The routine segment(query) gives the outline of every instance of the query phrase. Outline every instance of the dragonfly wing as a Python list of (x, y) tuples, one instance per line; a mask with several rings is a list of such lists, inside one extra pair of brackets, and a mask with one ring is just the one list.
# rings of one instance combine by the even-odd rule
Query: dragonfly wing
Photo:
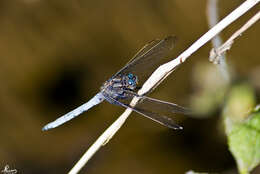
[(145, 109), (151, 110), (155, 112), (162, 113), (174, 113), (187, 115), (191, 115), (193, 114), (191, 110), (185, 107), (177, 105), (177, 104), (164, 101), (152, 98), (145, 96), (141, 96), (131, 91), (127, 90), (125, 90), (125, 95), (129, 97), (131, 100), (133, 97), (137, 97), (141, 98), (140, 102), (135, 106)]
[(41, 129), (44, 131), (57, 127), (66, 122), (76, 117), (82, 113), (86, 111), (92, 107), (100, 103), (104, 100), (104, 96), (100, 93), (98, 93), (90, 100), (86, 103), (82, 105), (70, 112), (60, 117), (54, 121), (48, 124)]
[(170, 118), (163, 115), (160, 115), (156, 113), (146, 110), (139, 108), (135, 106), (134, 107), (129, 105), (129, 104), (124, 103), (114, 99), (108, 96), (103, 96), (109, 101), (113, 101), (114, 104), (127, 108), (129, 108), (138, 113), (160, 124), (172, 129), (182, 129), (182, 127), (177, 124)]
[[(131, 58), (129, 62), (126, 63), (126, 66), (134, 61), (140, 57), (143, 57), (145, 53), (149, 52), (149, 50), (158, 44), (161, 40), (162, 39), (156, 39), (154, 40), (153, 40), (149, 42), (145, 45)], [(118, 72), (120, 72), (126, 67), (124, 67)]]
[(127, 64), (112, 77), (112, 78), (118, 75), (132, 73), (138, 75), (139, 80), (141, 76), (145, 76), (152, 73), (156, 68), (157, 67), (159, 62), (168, 55), (168, 54), (174, 46), (174, 45), (176, 41), (176, 37), (172, 36), (168, 36), (167, 38), (160, 40), (155, 40), (150, 42), (143, 47)]

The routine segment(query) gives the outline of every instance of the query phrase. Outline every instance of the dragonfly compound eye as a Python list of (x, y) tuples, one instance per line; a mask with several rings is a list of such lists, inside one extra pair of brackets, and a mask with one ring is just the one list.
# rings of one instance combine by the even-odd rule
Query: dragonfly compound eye
[(134, 77), (133, 74), (129, 73), (128, 76), (129, 79), (132, 79)]
[(129, 85), (133, 85), (134, 83), (134, 81), (130, 79), (129, 78), (128, 83)]

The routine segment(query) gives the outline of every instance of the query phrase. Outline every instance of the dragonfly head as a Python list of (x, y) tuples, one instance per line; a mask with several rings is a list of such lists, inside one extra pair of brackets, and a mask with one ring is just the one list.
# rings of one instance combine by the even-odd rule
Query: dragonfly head
[(129, 73), (126, 77), (126, 87), (132, 90), (134, 90), (136, 87), (138, 83), (138, 79), (137, 76), (136, 76), (131, 73)]

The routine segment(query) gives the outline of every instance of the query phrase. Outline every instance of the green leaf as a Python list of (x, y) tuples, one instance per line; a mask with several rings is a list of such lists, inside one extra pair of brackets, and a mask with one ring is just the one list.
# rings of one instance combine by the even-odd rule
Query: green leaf
[(248, 116), (250, 112), (255, 106), (255, 95), (254, 91), (252, 87), (245, 83), (244, 84), (240, 84), (233, 87), (232, 88), (229, 93), (228, 99), (226, 103), (225, 108), (224, 114), (229, 117), (234, 121), (237, 122), (245, 120)]
[(225, 123), (225, 128), (227, 136), (229, 149), (234, 157), (237, 163), (240, 174), (247, 174), (255, 168), (260, 162), (260, 115), (259, 106), (254, 109), (253, 108), (255, 105), (255, 96), (253, 88), (246, 84), (240, 84), (235, 86), (230, 90), (224, 110), (223, 114)]
[(251, 111), (252, 111), (256, 104), (255, 103), (255, 96), (254, 91), (252, 87), (244, 83), (232, 87), (227, 98), (223, 112), (223, 114), (225, 121), (225, 126), (226, 134), (228, 135), (231, 130), (233, 125), (243, 123), (243, 121), (247, 119)]
[(260, 163), (260, 112), (251, 115), (249, 119), (243, 123), (233, 125), (233, 127), (229, 135), (228, 136), (228, 142), (229, 148), (231, 152), (235, 158), (238, 165), (239, 170), (241, 174), (246, 174), (248, 173), (255, 167)]

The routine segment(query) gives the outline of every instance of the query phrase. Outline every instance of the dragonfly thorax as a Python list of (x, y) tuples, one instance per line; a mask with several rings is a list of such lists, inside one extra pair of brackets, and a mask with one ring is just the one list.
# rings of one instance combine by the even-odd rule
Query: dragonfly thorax
[(138, 83), (138, 79), (137, 76), (134, 75), (130, 73), (126, 75), (120, 75), (116, 77), (110, 79), (103, 84), (101, 88), (101, 92), (106, 95), (107, 95), (115, 99), (122, 99), (128, 97), (125, 95), (125, 91), (134, 91), (136, 88)]

